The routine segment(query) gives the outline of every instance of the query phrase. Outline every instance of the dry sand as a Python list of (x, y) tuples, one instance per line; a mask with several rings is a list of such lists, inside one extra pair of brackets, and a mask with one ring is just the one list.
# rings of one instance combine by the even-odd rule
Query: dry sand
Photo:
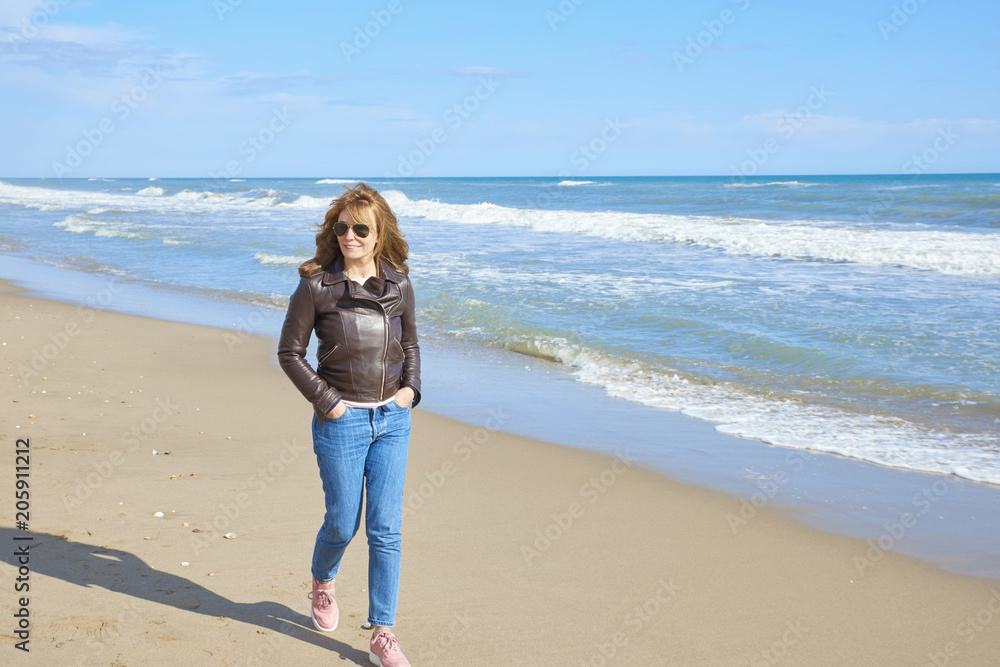
[[(3, 664), (90, 665), (240, 665), (367, 664), (367, 552), (363, 530), (348, 550), (337, 584), (342, 624), (332, 635), (311, 630), (307, 597), (312, 544), (323, 513), (322, 492), (310, 444), (310, 408), (274, 362), (274, 339), (94, 310), (31, 297), (1, 282), (3, 388), (0, 436), (4, 453), (0, 513)], [(733, 524), (740, 500), (673, 481), (631, 463), (626, 452), (616, 459), (496, 431), (499, 421), (468, 425), (415, 408), (408, 472), (402, 579), (396, 633), (413, 665), (996, 665), (1000, 659), (1000, 582), (953, 575), (862, 542), (813, 530), (764, 507), (742, 524)], [(30, 438), (30, 533), (14, 528), (15, 441)], [(15, 593), (14, 537), (32, 536), (27, 593)], [(16, 613), (20, 596), (29, 597), (30, 654), (15, 649)]]

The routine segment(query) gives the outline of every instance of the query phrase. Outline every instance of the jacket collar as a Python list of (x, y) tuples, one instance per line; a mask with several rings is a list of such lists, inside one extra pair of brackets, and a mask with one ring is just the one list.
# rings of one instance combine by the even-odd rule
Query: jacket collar
[[(333, 262), (324, 268), (324, 274), (322, 280), (322, 285), (325, 286), (350, 280), (344, 272), (344, 263), (343, 256), (341, 255), (336, 257)], [(400, 283), (402, 279), (400, 272), (395, 269), (385, 261), (381, 259), (379, 261), (380, 272), (386, 282)], [(375, 279), (380, 281), (384, 279), (376, 277)]]

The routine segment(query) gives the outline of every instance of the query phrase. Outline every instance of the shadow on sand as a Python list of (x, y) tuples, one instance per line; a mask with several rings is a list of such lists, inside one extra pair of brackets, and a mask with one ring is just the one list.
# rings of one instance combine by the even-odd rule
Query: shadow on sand
[[(367, 651), (362, 651), (313, 630), (310, 617), (275, 602), (236, 603), (188, 579), (154, 569), (135, 555), (124, 551), (71, 541), (61, 536), (44, 533), (27, 533), (8, 527), (0, 527), (0, 543), (11, 547), (3, 549), (5, 562), (15, 567), (11, 556), (18, 545), (30, 544), (30, 571), (60, 579), (79, 586), (103, 588), (111, 592), (169, 606), (188, 612), (213, 617), (223, 617), (258, 626), (283, 636), (269, 642), (262, 638), (260, 650), (248, 645), (242, 652), (249, 655), (267, 656), (274, 650), (275, 644), (289, 638), (331, 650), (344, 660), (360, 665), (369, 665)], [(267, 658), (258, 658), (258, 664), (273, 664), (274, 654)], [(31, 541), (15, 541), (13, 537), (24, 537), (29, 535), (35, 538)], [(4, 582), (4, 588), (13, 590), (13, 582)]]

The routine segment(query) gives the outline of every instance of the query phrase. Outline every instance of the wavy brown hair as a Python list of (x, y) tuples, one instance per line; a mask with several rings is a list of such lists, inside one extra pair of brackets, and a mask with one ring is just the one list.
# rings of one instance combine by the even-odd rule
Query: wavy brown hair
[(323, 222), (317, 228), (315, 256), (301, 265), (298, 270), (301, 277), (309, 277), (330, 264), (342, 253), (333, 228), (341, 213), (346, 210), (354, 221), (364, 223), (377, 232), (378, 240), (375, 247), (374, 258), (377, 268), (379, 260), (383, 259), (396, 269), (407, 274), (408, 244), (399, 228), (396, 217), (382, 196), (374, 189), (362, 182), (351, 188), (345, 187), (346, 192), (332, 202)]

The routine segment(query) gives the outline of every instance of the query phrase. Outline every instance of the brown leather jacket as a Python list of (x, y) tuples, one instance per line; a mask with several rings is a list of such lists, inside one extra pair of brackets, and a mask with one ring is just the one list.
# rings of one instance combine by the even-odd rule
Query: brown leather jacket
[[(400, 387), (409, 386), (415, 391), (414, 407), (420, 400), (420, 356), (416, 330), (414, 291), (407, 275), (396, 270), (384, 262), (380, 262), (380, 277), (370, 277), (362, 287), (343, 273), (343, 257), (338, 257), (333, 263), (309, 278), (301, 278), (297, 289), (291, 296), (278, 347), (279, 364), (298, 389), (312, 403), (320, 421), (342, 399), (361, 402), (375, 402), (390, 398)], [(306, 349), (314, 328), (318, 337), (317, 370), (313, 369), (305, 359)]]

